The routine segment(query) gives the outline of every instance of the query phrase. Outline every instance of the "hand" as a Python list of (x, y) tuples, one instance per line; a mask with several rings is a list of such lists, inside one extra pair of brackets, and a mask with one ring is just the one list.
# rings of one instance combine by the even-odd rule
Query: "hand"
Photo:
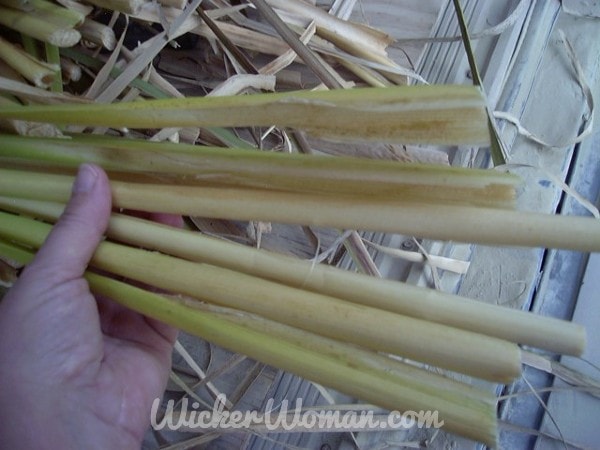
[(125, 308), (107, 299), (95, 299), (82, 276), (107, 226), (111, 210), (111, 196), (107, 175), (97, 166), (82, 165), (74, 184), (72, 196), (64, 213), (31, 263), (23, 271), (19, 279), (0, 303), (0, 449), (139, 449), (145, 432), (149, 426), (151, 405), (154, 399), (162, 395), (168, 378), (172, 346), (176, 338), (176, 330)]

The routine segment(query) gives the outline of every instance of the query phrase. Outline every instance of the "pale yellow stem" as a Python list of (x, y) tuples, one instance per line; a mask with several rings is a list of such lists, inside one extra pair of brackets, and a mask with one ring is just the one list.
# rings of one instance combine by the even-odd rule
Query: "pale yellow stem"
[[(389, 280), (377, 279), (356, 273), (352, 273), (322, 264), (314, 264), (294, 258), (248, 247), (203, 235), (199, 233), (165, 226), (157, 223), (114, 213), (109, 223), (108, 236), (116, 240), (190, 260), (212, 264), (263, 278), (392, 312), (493, 336), (513, 342), (563, 354), (581, 355), (585, 346), (585, 330), (581, 325), (496, 305), (470, 299), (408, 284)], [(16, 212), (55, 221), (63, 211), (63, 204), (4, 198), (0, 198), (0, 207)]]
[[(400, 315), (283, 285), (211, 265), (191, 262), (157, 253), (104, 242), (97, 249), (91, 263), (95, 267), (167, 290), (221, 305), (253, 313), (292, 326), (371, 349), (401, 356), (418, 361), (492, 381), (509, 382), (520, 374), (520, 349), (514, 344), (487, 336)], [(0, 235), (28, 245), (40, 247), (51, 226), (22, 217), (0, 212)]]

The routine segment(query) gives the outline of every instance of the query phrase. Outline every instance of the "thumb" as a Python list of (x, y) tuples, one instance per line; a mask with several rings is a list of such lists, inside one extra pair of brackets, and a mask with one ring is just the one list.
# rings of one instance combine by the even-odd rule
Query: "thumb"
[(62, 283), (82, 276), (96, 248), (100, 242), (108, 224), (111, 210), (111, 197), (109, 181), (104, 171), (98, 166), (83, 163), (80, 167), (73, 185), (71, 197), (63, 213), (51, 231), (29, 267), (29, 271), (44, 273), (51, 276), (52, 283)]

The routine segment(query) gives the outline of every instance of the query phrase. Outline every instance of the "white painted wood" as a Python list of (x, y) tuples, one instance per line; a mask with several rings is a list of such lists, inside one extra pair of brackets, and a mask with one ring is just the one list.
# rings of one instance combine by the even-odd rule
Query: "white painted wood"
[[(600, 441), (600, 398), (592, 396), (582, 392), (570, 391), (557, 392), (551, 394), (548, 406), (548, 411), (541, 426), (541, 430), (554, 436), (559, 435), (556, 427), (550, 419), (549, 413), (557, 424), (565, 440), (590, 449), (597, 448)], [(589, 344), (581, 357), (600, 368), (600, 346), (594, 344), (600, 342), (600, 254), (593, 254), (590, 258), (578, 298), (573, 321), (584, 325), (587, 330)], [(598, 369), (580, 359), (571, 357), (563, 357), (560, 362), (595, 379), (600, 379)], [(536, 450), (557, 450), (564, 449), (563, 444), (559, 441), (541, 437), (536, 443)], [(569, 386), (557, 380), (555, 387), (564, 389)]]

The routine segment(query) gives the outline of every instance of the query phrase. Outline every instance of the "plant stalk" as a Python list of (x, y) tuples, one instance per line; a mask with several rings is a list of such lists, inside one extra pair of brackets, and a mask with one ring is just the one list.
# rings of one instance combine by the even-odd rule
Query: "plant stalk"
[(213, 127), (279, 126), (305, 130), (314, 135), (343, 140), (357, 140), (400, 141), (404, 143), (457, 144), (490, 144), (485, 105), (479, 89), (469, 86), (440, 86), (433, 85), (324, 91), (306, 91), (223, 97), (197, 97), (87, 105), (83, 108), (77, 105), (35, 106), (0, 109), (0, 117), (69, 125), (141, 128), (193, 127)]
[(41, 17), (35, 14), (12, 9), (4, 7), (0, 7), (0, 24), (37, 39), (60, 47), (69, 47), (78, 43), (81, 37), (80, 33), (71, 28), (61, 26), (49, 20), (45, 20)]
[[(111, 239), (193, 261), (202, 262), (226, 268), (273, 281), (343, 299), (375, 308), (476, 332), (561, 354), (581, 355), (585, 346), (585, 329), (577, 324), (445, 293), (396, 281), (386, 280), (349, 272), (321, 264), (314, 264), (291, 257), (252, 248), (182, 229), (177, 229), (153, 222), (120, 214), (112, 214), (109, 224), (107, 234)], [(13, 212), (29, 215), (51, 221), (56, 221), (64, 209), (62, 204), (4, 198), (0, 198), (0, 207)]]
[[(199, 264), (157, 253), (103, 241), (98, 247), (90, 265), (94, 267), (163, 289), (216, 304), (257, 314), (269, 319), (339, 340), (356, 344), (374, 350), (394, 354), (491, 381), (509, 382), (520, 374), (520, 349), (514, 344), (487, 336), (391, 313), (287, 286), (207, 264)], [(34, 247), (40, 247), (52, 226), (22, 217), (0, 212), (0, 235)]]
[(57, 74), (60, 70), (60, 65), (45, 63), (35, 58), (26, 52), (0, 37), (0, 58), (21, 75), (38, 87), (43, 88), (47, 88), (55, 82)]
[[(119, 208), (225, 219), (260, 221), (331, 227), (341, 229), (359, 229), (403, 234), (432, 239), (498, 245), (561, 248), (589, 252), (600, 251), (600, 221), (592, 218), (554, 215), (476, 207), (435, 204), (423, 204), (406, 201), (393, 202), (361, 197), (354, 199), (345, 197), (260, 190), (137, 183), (111, 181), (114, 206)], [(70, 176), (0, 169), (0, 195), (39, 200), (67, 202), (74, 177)]]
[[(298, 375), (392, 410), (438, 410), (440, 420), (444, 420), (446, 429), (489, 444), (496, 443), (495, 397), (487, 392), (421, 369), (339, 342), (249, 315), (229, 310), (210, 308), (185, 298), (163, 296), (87, 271), (85, 276), (93, 293), (111, 298), (124, 306), (231, 350)], [(32, 253), (0, 241), (0, 254), (26, 265), (33, 257)]]
[(380, 200), (396, 200), (407, 199), (417, 202), (449, 203), (497, 207), (510, 207), (514, 205), (515, 187), (520, 181), (520, 177), (496, 171), (359, 159), (348, 157), (330, 157), (242, 150), (113, 138), (89, 137), (78, 136), (71, 139), (41, 139), (0, 135), (0, 159), (44, 166), (74, 168), (85, 162), (98, 164), (107, 171), (151, 174), (150, 180), (156, 179), (181, 184), (208, 184), (212, 186), (233, 186), (285, 191), (374, 197)]
[(54, 45), (50, 44), (46, 42), (45, 44), (46, 59), (48, 63), (53, 65), (57, 67), (53, 81), (51, 85), (51, 91), (60, 93), (63, 92), (62, 77), (61, 69), (60, 52), (58, 47)]

